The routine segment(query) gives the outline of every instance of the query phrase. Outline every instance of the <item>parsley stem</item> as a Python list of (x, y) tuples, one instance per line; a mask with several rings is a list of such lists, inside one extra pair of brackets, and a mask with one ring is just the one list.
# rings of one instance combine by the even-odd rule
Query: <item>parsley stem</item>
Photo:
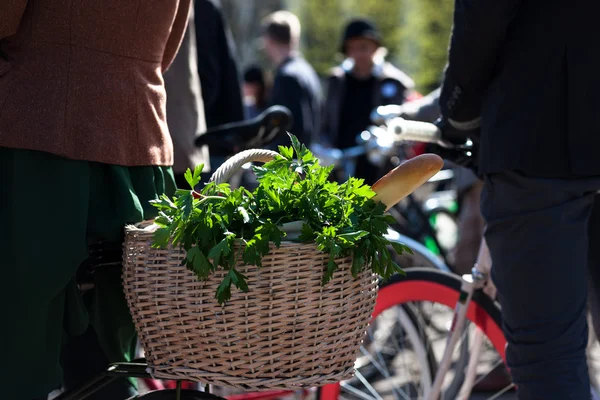
[(226, 197), (218, 196), (203, 196), (201, 200), (197, 203), (200, 204), (208, 200), (214, 199), (225, 200), (226, 200)]

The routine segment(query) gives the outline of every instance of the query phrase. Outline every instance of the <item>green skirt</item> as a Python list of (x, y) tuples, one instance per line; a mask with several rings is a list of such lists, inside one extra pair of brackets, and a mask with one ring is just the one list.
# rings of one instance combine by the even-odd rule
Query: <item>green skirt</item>
[(84, 333), (90, 323), (96, 332), (101, 346), (111, 362), (129, 360), (135, 339), (135, 331), (121, 287), (120, 269), (107, 267), (96, 270), (93, 297), (84, 303), (78, 292), (74, 279), (77, 268), (87, 256), (87, 243), (89, 239), (121, 242), (123, 238), (123, 225), (155, 217), (156, 211), (148, 202), (162, 193), (171, 193), (176, 189), (171, 168), (154, 166), (128, 167), (65, 159), (48, 153), (34, 151), (0, 148), (0, 314), (3, 320), (0, 332), (1, 359), (0, 370), (0, 386), (5, 399), (30, 399), (43, 396), (60, 386), (62, 374), (59, 362), (61, 345), (67, 336)]

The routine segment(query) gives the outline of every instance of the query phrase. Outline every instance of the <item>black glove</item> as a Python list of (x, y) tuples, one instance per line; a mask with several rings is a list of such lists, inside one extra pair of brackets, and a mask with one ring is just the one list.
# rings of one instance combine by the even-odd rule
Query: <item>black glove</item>
[(438, 145), (433, 145), (429, 151), (438, 155), (444, 159), (452, 162), (456, 164), (470, 169), (478, 176), (477, 154), (476, 156), (477, 145), (476, 144), (472, 150), (467, 150), (450, 148), (450, 149), (442, 147)]
[[(480, 135), (479, 128), (466, 131), (460, 130), (453, 126), (447, 119), (441, 118), (434, 123), (441, 130), (443, 139), (455, 145), (455, 147), (448, 148), (437, 145), (432, 145), (428, 150), (447, 160), (472, 170), (478, 175), (477, 160), (479, 140)], [(466, 146), (469, 139), (472, 143), (471, 147)]]
[[(470, 129), (459, 129), (453, 125), (447, 118), (441, 117), (433, 123), (439, 128), (442, 133), (442, 138), (448, 141), (453, 144), (458, 145), (464, 145), (469, 138), (473, 143), (478, 143), (480, 138), (480, 126), (473, 124), (474, 128)], [(470, 124), (470, 123), (464, 125), (466, 126)]]

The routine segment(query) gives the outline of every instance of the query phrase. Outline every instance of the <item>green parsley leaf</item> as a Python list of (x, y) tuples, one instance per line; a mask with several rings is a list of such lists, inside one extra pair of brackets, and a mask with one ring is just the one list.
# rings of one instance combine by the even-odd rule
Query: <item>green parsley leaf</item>
[(220, 284), (217, 289), (216, 295), (215, 297), (220, 304), (223, 304), (231, 299), (231, 287), (232, 279), (230, 274), (228, 273)]
[(407, 246), (401, 243), (395, 242), (390, 242), (391, 245), (397, 254), (400, 255), (406, 252), (410, 254), (413, 254), (412, 249), (411, 249)]
[(222, 265), (222, 257), (229, 255), (231, 251), (230, 244), (230, 240), (228, 237), (224, 237), (218, 244), (212, 248), (208, 254), (208, 258), (213, 260), (216, 265)]
[(231, 280), (236, 287), (244, 292), (248, 292), (249, 289), (246, 281), (247, 277), (242, 274), (234, 268), (231, 268), (228, 274), (231, 276)]
[(153, 243), (152, 247), (161, 248), (165, 248), (167, 247), (169, 243), (169, 239), (171, 238), (171, 233), (169, 228), (164, 227), (156, 230), (153, 235)]
[(190, 248), (187, 252), (186, 257), (188, 264), (192, 266), (192, 270), (200, 279), (204, 279), (208, 278), (209, 274), (214, 270), (213, 266), (204, 254), (199, 247), (195, 246)]
[(305, 223), (304, 223), (301, 228), (301, 233), (299, 237), (299, 241), (302, 242), (309, 242), (314, 241), (315, 237), (315, 235), (314, 231), (310, 225), (311, 224)]
[(193, 174), (189, 168), (185, 171), (184, 177), (189, 185), (191, 189), (193, 189), (200, 183), (202, 170), (204, 169), (204, 164), (200, 164), (195, 167)]

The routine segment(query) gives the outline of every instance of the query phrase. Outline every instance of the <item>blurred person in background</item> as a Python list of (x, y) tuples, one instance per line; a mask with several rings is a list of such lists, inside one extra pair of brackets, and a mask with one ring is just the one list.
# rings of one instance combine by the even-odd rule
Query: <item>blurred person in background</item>
[(245, 113), (246, 118), (249, 119), (256, 117), (267, 108), (268, 94), (267, 86), (265, 80), (265, 75), (262, 69), (256, 65), (251, 65), (244, 70), (243, 81), (243, 90)]
[[(221, 5), (220, 0), (195, 0), (194, 4), (195, 12), (195, 22), (198, 70), (207, 128), (210, 128), (232, 122), (244, 120), (244, 110), (242, 98), (242, 91), (236, 57), (236, 47), (230, 30), (225, 19)], [(210, 164), (213, 170), (220, 166), (230, 154), (218, 154), (213, 151), (210, 155)]]
[[(167, 114), (167, 121), (174, 148), (174, 159), (173, 170), (176, 184), (178, 188), (190, 188), (183, 175), (189, 167), (192, 171), (196, 165), (204, 164), (204, 174), (208, 175), (210, 171), (210, 162), (208, 154), (208, 147), (197, 148), (194, 142), (195, 138), (206, 131), (206, 125), (203, 101), (201, 94), (201, 85), (198, 74), (197, 52), (194, 19), (194, 10), (191, 11), (187, 29), (178, 53), (169, 69), (164, 75), (164, 79), (167, 98), (166, 110)], [(201, 181), (206, 181), (208, 177), (206, 175)]]
[[(411, 94), (414, 84), (412, 79), (384, 59), (386, 51), (382, 46), (382, 38), (375, 25), (367, 19), (354, 19), (347, 24), (342, 35), (341, 52), (346, 58), (342, 64), (332, 69), (327, 83), (328, 87), (321, 126), (320, 137), (322, 145), (343, 149), (355, 146), (357, 136), (371, 124), (370, 115), (374, 108), (383, 105), (404, 103)], [(369, 162), (366, 156), (362, 156), (357, 159), (355, 176), (364, 179), (368, 183), (372, 184), (378, 179), (381, 172)]]
[[(269, 105), (281, 105), (287, 107), (293, 115), (293, 123), (290, 132), (298, 137), (300, 141), (308, 146), (312, 141), (316, 141), (320, 124), (320, 115), (322, 104), (322, 92), (319, 79), (314, 69), (299, 53), (301, 26), (299, 20), (293, 13), (286, 11), (278, 11), (266, 17), (262, 22), (264, 50), (276, 69)], [(288, 145), (290, 140), (284, 135), (278, 138), (268, 147), (275, 148), (281, 144)]]
[[(164, 193), (172, 194), (175, 188), (172, 170), (173, 148), (166, 120), (166, 98), (162, 75), (173, 61), (185, 32), (190, 10), (190, 0), (175, 0), (153, 4), (141, 2), (135, 5), (119, 0), (86, 3), (49, 0), (0, 1), (0, 225), (3, 231), (0, 246), (1, 261), (0, 308), (4, 321), (0, 334), (3, 367), (0, 377), (3, 399), (46, 399), (48, 394), (62, 385), (68, 390), (104, 371), (109, 363), (127, 361), (134, 356), (136, 333), (121, 286), (123, 226), (156, 217), (157, 211), (149, 202)], [(135, 394), (135, 388), (127, 379), (119, 379), (100, 390), (93, 399), (125, 399)], [(98, 252), (101, 248), (101, 262), (113, 265), (99, 266)], [(83, 276), (90, 279), (81, 285)]]

